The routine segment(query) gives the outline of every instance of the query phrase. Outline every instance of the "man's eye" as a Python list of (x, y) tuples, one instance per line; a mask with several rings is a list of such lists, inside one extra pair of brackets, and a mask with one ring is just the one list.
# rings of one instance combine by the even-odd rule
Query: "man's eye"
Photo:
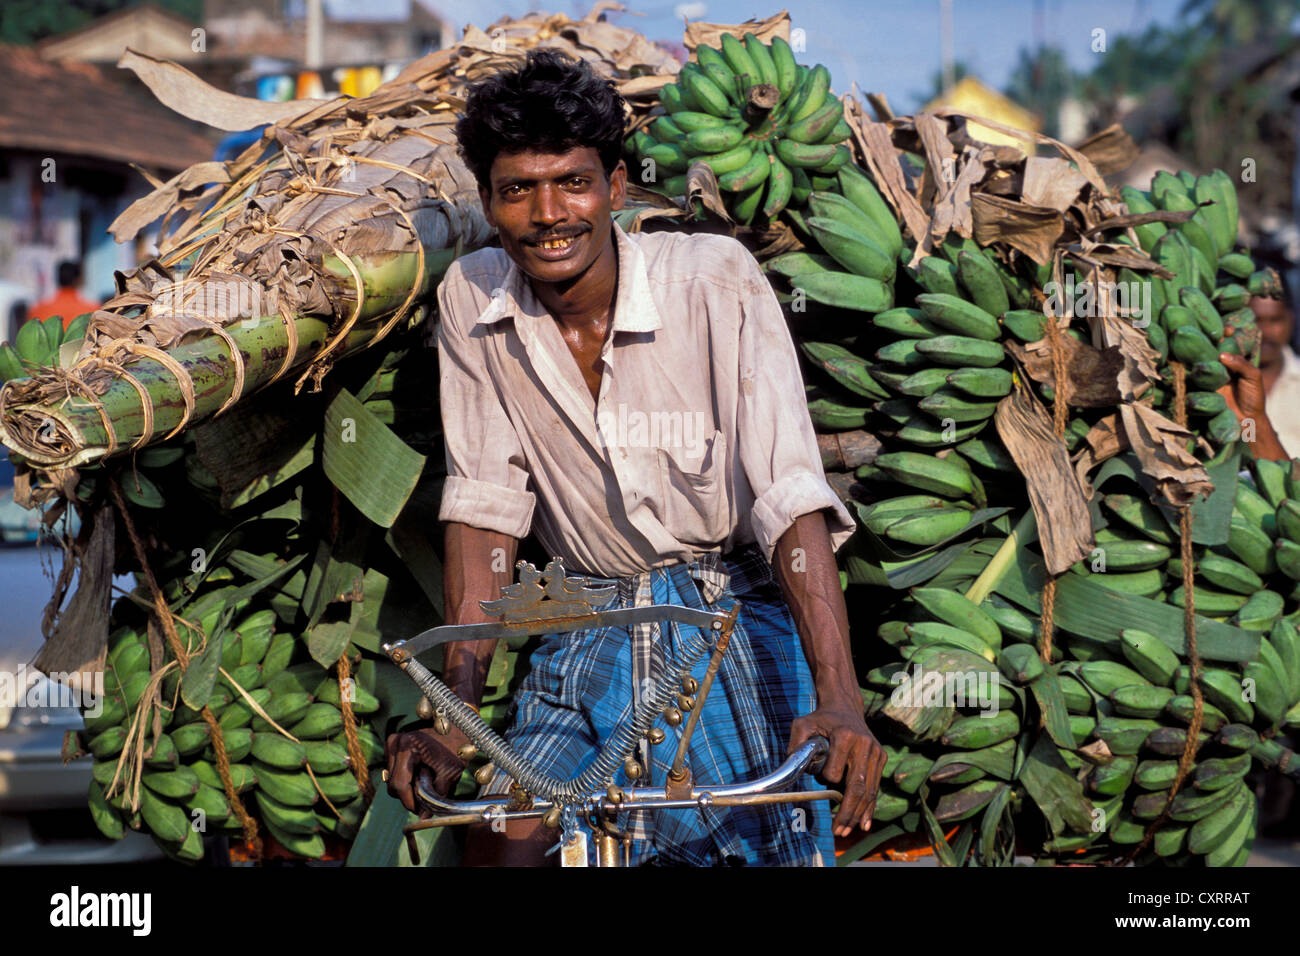
[(569, 185), (575, 188), (580, 188), (586, 185), (587, 181), (585, 177), (575, 177), (569, 180)]
[(505, 187), (502, 191), (503, 196), (511, 198), (516, 197), (522, 194), (524, 190), (522, 186), (516, 184)]

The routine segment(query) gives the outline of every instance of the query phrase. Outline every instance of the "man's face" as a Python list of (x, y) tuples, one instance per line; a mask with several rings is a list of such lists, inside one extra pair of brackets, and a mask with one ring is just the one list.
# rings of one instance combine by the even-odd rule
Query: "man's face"
[(561, 153), (530, 151), (498, 154), (491, 169), (491, 191), (479, 190), (488, 222), (497, 228), (504, 251), (532, 279), (549, 283), (565, 283), (583, 274), (599, 255), (608, 240), (611, 211), (623, 208), (626, 191), (626, 168), (622, 160), (607, 180), (597, 151), (591, 147), (577, 147)]
[(1281, 361), (1282, 349), (1290, 343), (1294, 318), (1283, 300), (1256, 296), (1250, 300), (1249, 305), (1256, 317), (1257, 325), (1261, 333), (1261, 365), (1270, 366)]

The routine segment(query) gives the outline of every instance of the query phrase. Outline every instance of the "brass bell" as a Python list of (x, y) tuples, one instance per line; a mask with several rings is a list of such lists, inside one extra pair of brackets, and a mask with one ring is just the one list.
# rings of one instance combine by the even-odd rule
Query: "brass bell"
[(640, 763), (633, 758), (629, 757), (624, 764), (624, 772), (629, 779), (634, 781), (640, 778), (642, 774), (642, 769)]
[(462, 760), (467, 762), (473, 760), (477, 754), (477, 747), (472, 743), (466, 743), (457, 749), (457, 756)]
[(417, 705), (417, 715), (420, 719), (425, 720), (431, 719), (434, 715), (434, 708), (432, 702), (426, 697), (421, 697)]
[(488, 762), (479, 767), (474, 773), (474, 778), (478, 784), (483, 785), (487, 783), (493, 776), (495, 772), (495, 767), (492, 762)]
[(625, 794), (621, 787), (611, 784), (607, 791), (607, 796), (610, 801), (616, 805), (621, 804), (625, 798)]
[(690, 711), (695, 705), (695, 697), (685, 694), (679, 694), (677, 698), (678, 707), (683, 711)]
[(543, 824), (549, 829), (556, 829), (560, 826), (561, 818), (561, 811), (558, 806), (554, 806), (544, 814), (542, 820)]
[(658, 727), (653, 727), (647, 732), (646, 737), (652, 745), (656, 745), (662, 742), (665, 737), (664, 731)]
[(448, 734), (450, 729), (450, 723), (446, 717), (439, 715), (434, 722), (434, 729), (436, 733), (444, 736)]
[(682, 712), (676, 708), (668, 708), (663, 714), (665, 722), (674, 727), (679, 725), (682, 720)]
[(694, 677), (688, 675), (683, 678), (681, 686), (685, 694), (693, 695), (698, 691), (698, 683)]

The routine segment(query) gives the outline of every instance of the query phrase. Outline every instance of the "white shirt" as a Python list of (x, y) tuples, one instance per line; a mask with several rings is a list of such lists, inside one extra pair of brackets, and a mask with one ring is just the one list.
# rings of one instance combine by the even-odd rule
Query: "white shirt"
[(1268, 416), (1287, 454), (1292, 457), (1300, 457), (1300, 358), (1289, 345), (1282, 347), (1282, 370), (1265, 398)]
[(534, 531), (545, 548), (575, 571), (606, 577), (620, 577), (757, 541), (770, 562), (777, 542), (798, 516), (824, 509), (835, 550), (851, 537), (856, 524), (825, 480), (796, 353), (781, 307), (755, 259), (731, 237), (666, 233), (629, 235), (613, 223), (620, 271), (611, 331), (601, 353), (603, 373), (598, 400), (594, 399), (554, 319), (536, 298), (526, 277), (501, 249), (483, 249), (454, 261), (438, 290), (441, 405), (448, 472), (438, 517), (519, 537)]

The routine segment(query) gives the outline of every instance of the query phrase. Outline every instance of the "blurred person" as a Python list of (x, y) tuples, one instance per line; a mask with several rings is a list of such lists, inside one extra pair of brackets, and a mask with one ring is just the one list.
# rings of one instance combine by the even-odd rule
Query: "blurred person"
[[(1249, 302), (1261, 334), (1260, 363), (1257, 368), (1245, 357), (1224, 353), (1219, 358), (1233, 375), (1233, 380), (1221, 390), (1239, 420), (1254, 419), (1256, 423), (1256, 456), (1281, 461), (1300, 452), (1300, 414), (1296, 411), (1300, 398), (1300, 358), (1289, 345), (1293, 327), (1293, 316), (1286, 297), (1276, 299), (1255, 295)], [(1264, 411), (1266, 399), (1268, 408), (1274, 410), (1272, 416)]]
[(28, 308), (31, 298), (30, 291), (17, 283), (0, 278), (0, 324), (0, 341), (12, 342), (22, 324), (28, 318)]
[(82, 267), (80, 262), (73, 260), (63, 260), (57, 264), (58, 291), (52, 296), (35, 304), (30, 310), (29, 319), (43, 319), (56, 315), (61, 315), (65, 331), (74, 318), (82, 314), (94, 311), (99, 308), (99, 303), (83, 298), (79, 291), (82, 281)]

